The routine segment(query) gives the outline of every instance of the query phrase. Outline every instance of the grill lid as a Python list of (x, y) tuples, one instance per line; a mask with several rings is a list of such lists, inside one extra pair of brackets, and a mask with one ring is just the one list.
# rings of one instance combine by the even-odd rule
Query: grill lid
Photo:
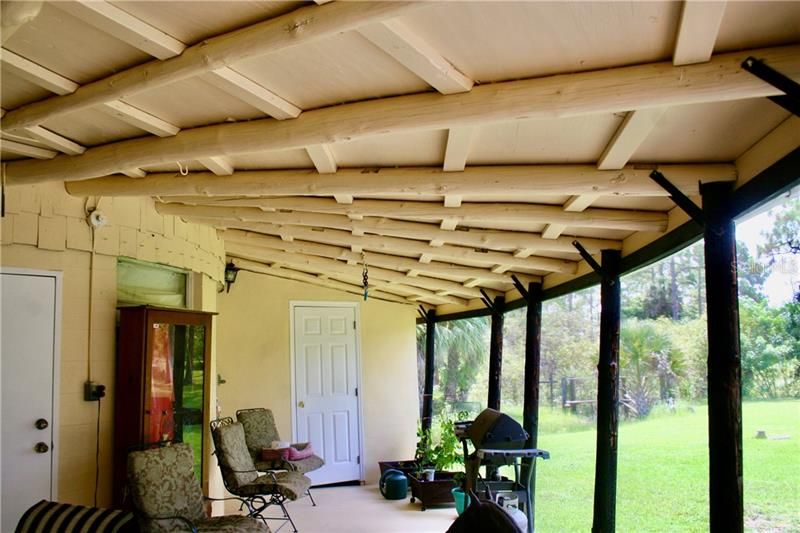
[(478, 415), (466, 432), (476, 449), (486, 448), (491, 449), (513, 449), (524, 448), (528, 435), (519, 423), (509, 416), (493, 409), (487, 408)]

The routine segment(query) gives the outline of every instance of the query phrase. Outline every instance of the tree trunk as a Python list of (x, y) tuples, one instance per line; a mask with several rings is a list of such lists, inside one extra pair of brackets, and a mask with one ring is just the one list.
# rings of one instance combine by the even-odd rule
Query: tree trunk
[(671, 302), (672, 320), (677, 321), (680, 317), (680, 307), (675, 260), (673, 255), (670, 260), (670, 296)]

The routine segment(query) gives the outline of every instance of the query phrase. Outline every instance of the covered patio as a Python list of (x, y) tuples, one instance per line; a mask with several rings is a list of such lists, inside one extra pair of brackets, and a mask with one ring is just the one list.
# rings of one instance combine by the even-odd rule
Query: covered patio
[[(133, 342), (118, 330), (118, 304), (150, 304), (211, 313), (205, 356), (194, 370), (189, 356), (185, 381), (202, 378), (195, 423), (199, 476), (205, 496), (225, 495), (209, 432), (209, 421), (252, 407), (271, 408), (279, 434), (287, 441), (309, 440), (327, 464), (310, 478), (318, 485), (360, 481), (368, 486), (314, 488), (319, 507), (296, 501), (290, 505), (299, 531), (445, 531), (456, 515), (452, 509), (410, 513), (408, 503), (379, 500), (377, 462), (413, 457), (417, 425), (431, 427), (435, 331), (442, 321), (479, 316), (492, 317), (487, 406), (502, 411), (503, 314), (526, 307), (523, 425), (537, 448), (542, 302), (598, 284), (601, 288), (593, 531), (615, 531), (619, 398), (620, 278), (704, 238), (708, 316), (709, 525), (712, 531), (743, 531), (741, 384), (734, 221), (791, 189), (800, 181), (800, 4), (788, 2), (257, 2), (2, 1), (2, 245), (0, 259), (4, 274), (54, 276), (57, 281), (51, 380), (52, 420), (46, 500), (112, 507), (121, 485), (112, 472), (123, 460), (115, 435), (121, 362), (118, 347)], [(415, 325), (428, 328), (422, 406), (418, 406)], [(85, 397), (86, 382), (107, 386), (102, 403)], [(3, 506), (14, 485), (30, 481), (3, 476)], [(3, 408), (21, 409), (26, 401), (3, 392)], [(16, 429), (3, 425), (3, 447)], [(309, 341), (341, 333), (347, 340)], [(4, 295), (3, 315), (14, 309)]]

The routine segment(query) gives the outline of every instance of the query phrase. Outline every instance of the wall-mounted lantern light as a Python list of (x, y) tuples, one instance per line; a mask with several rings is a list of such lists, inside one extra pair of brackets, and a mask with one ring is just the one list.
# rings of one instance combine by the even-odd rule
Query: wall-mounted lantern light
[(230, 287), (236, 280), (238, 274), (239, 268), (235, 266), (232, 262), (228, 262), (225, 267), (224, 277), (226, 285), (226, 293), (230, 291)]

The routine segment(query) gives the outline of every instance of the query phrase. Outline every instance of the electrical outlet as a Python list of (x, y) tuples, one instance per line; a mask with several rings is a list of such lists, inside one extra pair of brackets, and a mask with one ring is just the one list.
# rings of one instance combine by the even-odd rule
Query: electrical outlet
[(106, 386), (92, 381), (87, 381), (84, 385), (84, 401), (98, 401), (106, 395)]

